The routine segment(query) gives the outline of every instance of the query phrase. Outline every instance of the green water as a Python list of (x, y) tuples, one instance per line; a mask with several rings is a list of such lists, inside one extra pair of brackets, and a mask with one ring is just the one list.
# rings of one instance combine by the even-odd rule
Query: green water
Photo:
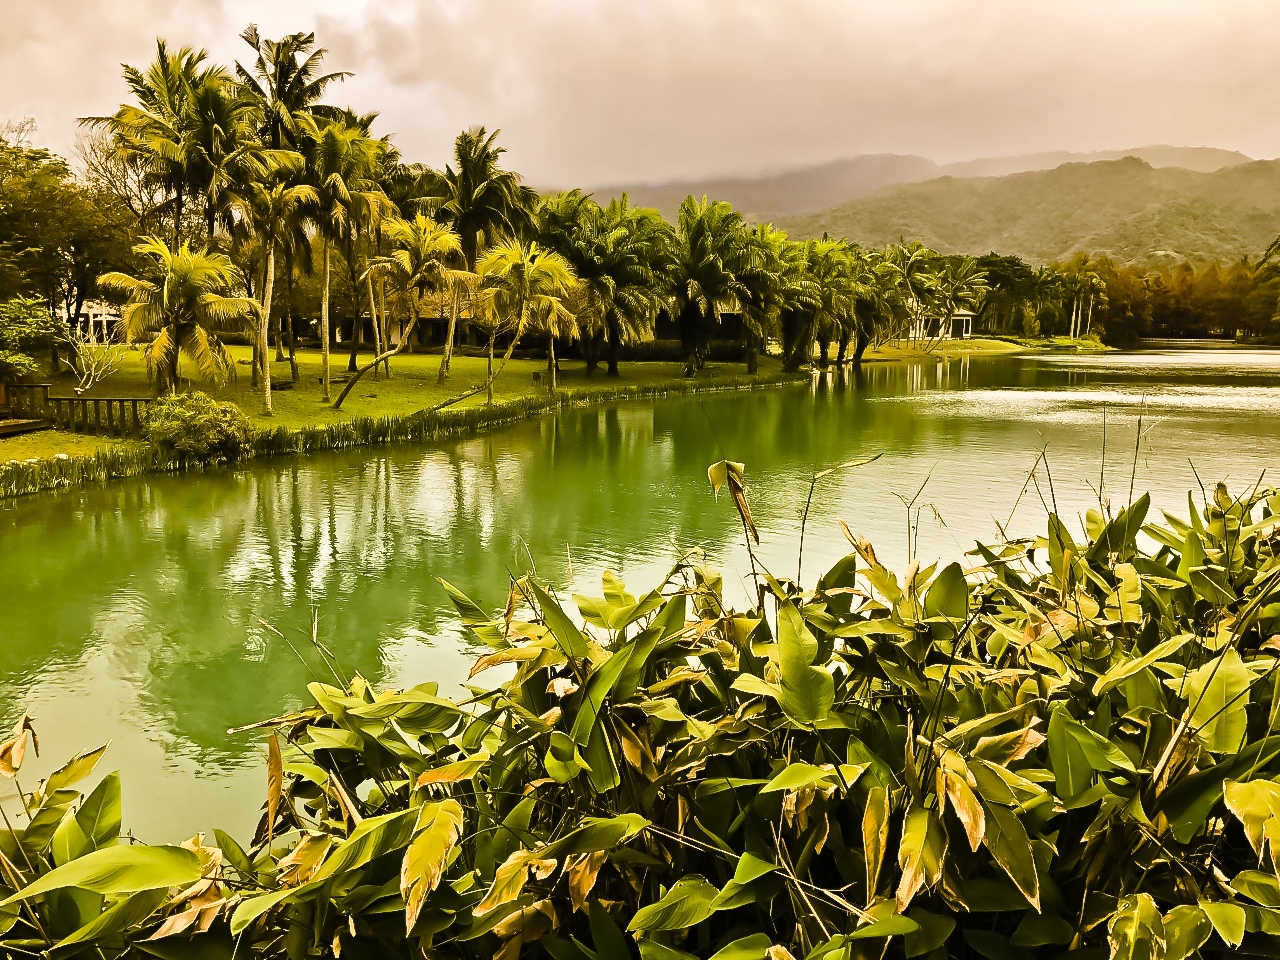
[[(173, 840), (219, 825), (243, 837), (251, 831), (263, 793), (260, 736), (225, 731), (298, 706), (321, 666), (305, 653), (312, 620), (344, 666), (384, 685), (438, 680), (446, 690), (465, 680), (471, 654), (436, 578), (444, 577), (490, 605), (504, 600), (508, 572), (529, 569), (563, 588), (591, 589), (603, 568), (617, 569), (635, 587), (657, 582), (683, 551), (702, 546), (737, 591), (749, 566), (728, 499), (712, 500), (705, 467), (723, 456), (744, 462), (767, 567), (794, 577), (800, 519), (813, 470), (881, 452), (877, 463), (823, 480), (814, 497), (804, 549), (807, 577), (818, 573), (846, 549), (834, 521), (842, 517), (895, 565), (907, 561), (908, 520), (902, 501), (918, 493), (914, 550), (925, 559), (958, 556), (977, 539), (994, 540), (998, 521), (1016, 535), (1042, 530), (1046, 501), (1072, 519), (1103, 497), (1119, 508), (1135, 490), (1151, 490), (1159, 506), (1185, 511), (1187, 490), (1224, 477), (1237, 487), (1252, 484), (1276, 461), (1275, 427), (1280, 409), (1280, 354), (1234, 350), (1026, 358), (994, 357), (935, 364), (882, 366), (815, 379), (814, 386), (623, 404), (570, 412), (457, 442), (281, 459), (200, 475), (139, 478), (94, 489), (29, 497), (0, 507), (0, 720), (11, 724), (25, 707), (36, 717), (44, 754), (20, 778), (28, 789), (63, 758), (110, 739), (109, 765), (125, 775), (126, 826), (145, 841)], [(1049, 468), (1028, 485), (1028, 472), (1045, 448)], [(1146, 435), (1134, 459), (1139, 415)]]

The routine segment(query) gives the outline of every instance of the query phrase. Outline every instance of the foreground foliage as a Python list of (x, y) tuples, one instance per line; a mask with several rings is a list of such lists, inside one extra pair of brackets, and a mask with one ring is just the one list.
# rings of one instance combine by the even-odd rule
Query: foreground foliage
[(250, 423), (237, 404), (217, 400), (201, 392), (167, 394), (151, 406), (144, 428), (144, 436), (160, 453), (181, 463), (203, 464), (235, 461), (249, 448), (251, 439)]
[[(309, 686), (316, 705), (267, 722), (268, 792), (257, 834), (246, 849), (224, 834), (174, 847), (119, 846), (119, 780), (110, 775), (84, 799), (73, 788), (100, 760), (102, 749), (76, 759), (24, 797), (28, 818), (0, 836), (0, 948), (55, 956), (398, 956), (648, 960), (916, 956), (1183, 958), (1280, 954), (1280, 888), (1273, 846), (1280, 832), (1279, 564), (1274, 551), (1280, 496), (1261, 490), (1233, 500), (1222, 486), (1187, 518), (1149, 522), (1147, 497), (1112, 517), (1090, 511), (1080, 543), (1052, 516), (1045, 537), (975, 551), (976, 566), (884, 568), (869, 543), (845, 530), (854, 549), (808, 590), (761, 572), (757, 609), (729, 610), (716, 571), (686, 559), (659, 588), (637, 597), (606, 573), (601, 597), (573, 597), (576, 618), (534, 578), (516, 580), (498, 618), (445, 584), (465, 623), (487, 647), (472, 676), (505, 669), (507, 682), (475, 686), (465, 701), (442, 697), (435, 684), (376, 692), (363, 678)], [(17, 772), (30, 727), (25, 717), (0, 752), (0, 772)], [(712, 468), (753, 531), (736, 463)]]

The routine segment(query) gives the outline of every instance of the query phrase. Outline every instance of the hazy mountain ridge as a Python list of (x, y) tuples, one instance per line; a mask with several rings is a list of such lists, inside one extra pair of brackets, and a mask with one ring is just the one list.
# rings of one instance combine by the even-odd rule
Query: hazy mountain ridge
[(589, 188), (599, 199), (627, 192), (635, 205), (658, 207), (667, 218), (674, 218), (680, 202), (688, 195), (726, 200), (754, 219), (772, 219), (822, 211), (870, 195), (895, 184), (918, 183), (941, 177), (990, 177), (1058, 167), (1064, 163), (1115, 160), (1125, 156), (1137, 156), (1157, 168), (1174, 166), (1205, 173), (1252, 161), (1242, 153), (1210, 147), (1180, 147), (1153, 145), (1131, 149), (1085, 153), (1062, 151), (979, 159), (942, 165), (924, 156), (893, 154), (869, 154), (813, 166), (753, 177), (695, 179), (656, 183), (613, 184)]
[(829, 234), (872, 246), (914, 237), (943, 252), (1013, 252), (1037, 263), (1066, 259), (1076, 252), (1105, 253), (1123, 261), (1146, 261), (1170, 256), (1200, 262), (1258, 256), (1280, 230), (1280, 161), (1254, 161), (1205, 172), (1167, 166), (1157, 167), (1133, 156), (1117, 160), (1065, 164), (1054, 169), (992, 177), (942, 177), (920, 183), (894, 186), (816, 214), (776, 218), (774, 223), (798, 238)]

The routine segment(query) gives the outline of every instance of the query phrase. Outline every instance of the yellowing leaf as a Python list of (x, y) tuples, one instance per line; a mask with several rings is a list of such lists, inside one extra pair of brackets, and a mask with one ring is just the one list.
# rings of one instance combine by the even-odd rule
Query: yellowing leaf
[(439, 767), (430, 769), (421, 774), (416, 782), (418, 786), (447, 783), (452, 783), (472, 778), (484, 765), (490, 759), (487, 751), (480, 751), (470, 758), (445, 764)]
[(450, 855), (457, 843), (464, 823), (463, 809), (456, 800), (450, 799), (441, 802), (424, 804), (419, 811), (414, 836), (407, 849), (402, 863), (400, 888), (405, 904), (406, 935), (411, 932), (427, 897), (439, 884)]
[(899, 863), (902, 873), (896, 896), (898, 913), (904, 913), (917, 892), (923, 887), (931, 887), (941, 876), (947, 848), (947, 834), (934, 812), (921, 806), (913, 804), (906, 815), (899, 850)]
[(475, 917), (481, 917), (500, 906), (518, 898), (528, 880), (531, 871), (543, 879), (559, 865), (555, 859), (540, 859), (535, 852), (524, 849), (517, 849), (497, 868), (494, 879), (484, 898), (472, 909)]

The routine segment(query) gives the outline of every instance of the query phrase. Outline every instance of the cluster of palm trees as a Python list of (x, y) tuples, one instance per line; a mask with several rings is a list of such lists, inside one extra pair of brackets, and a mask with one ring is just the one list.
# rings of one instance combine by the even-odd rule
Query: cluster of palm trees
[[(837, 239), (793, 240), (768, 225), (751, 226), (728, 202), (686, 198), (673, 225), (655, 210), (631, 207), (625, 195), (603, 205), (578, 190), (542, 198), (502, 165), (495, 134), (478, 127), (457, 137), (452, 161), (442, 171), (404, 162), (390, 138), (373, 135), (374, 114), (361, 115), (321, 103), (326, 91), (347, 74), (323, 71), (324, 53), (309, 32), (266, 41), (252, 25), (242, 35), (254, 56), (233, 71), (209, 63), (205, 52), (157, 43), (156, 60), (145, 70), (126, 68), (125, 78), (134, 100), (110, 116), (85, 121), (105, 130), (122, 164), (137, 171), (156, 199), (147, 237), (138, 247), (142, 276), (103, 276), (103, 290), (127, 301), (123, 314), (129, 337), (147, 342), (147, 361), (161, 389), (175, 385), (180, 351), (206, 375), (225, 374), (231, 361), (215, 333), (231, 324), (252, 327), (255, 374), (266, 413), (271, 412), (271, 333), (279, 362), (287, 341), (292, 378), (297, 379), (293, 286), (301, 276), (319, 276), (323, 399), (340, 406), (358, 379), (370, 370), (391, 376), (390, 359), (413, 343), (421, 317), (448, 318), (439, 376), (444, 381), (461, 324), (479, 332), (488, 349), (488, 389), (522, 336), (546, 337), (552, 389), (556, 388), (556, 341), (578, 341), (591, 371), (603, 358), (615, 376), (624, 345), (651, 338), (664, 318), (678, 331), (687, 374), (693, 375), (707, 360), (711, 343), (732, 328), (752, 372), (767, 344), (778, 341), (788, 369), (817, 361), (856, 359), (874, 341), (905, 337), (926, 344), (948, 333), (956, 316), (976, 311), (989, 290), (984, 272), (972, 258), (941, 256), (914, 242), (872, 251)], [(358, 366), (365, 320), (354, 323), (345, 389), (331, 402), (331, 295), (338, 271), (372, 332), (373, 360)], [(495, 344), (505, 338), (505, 358), (495, 366)]]

